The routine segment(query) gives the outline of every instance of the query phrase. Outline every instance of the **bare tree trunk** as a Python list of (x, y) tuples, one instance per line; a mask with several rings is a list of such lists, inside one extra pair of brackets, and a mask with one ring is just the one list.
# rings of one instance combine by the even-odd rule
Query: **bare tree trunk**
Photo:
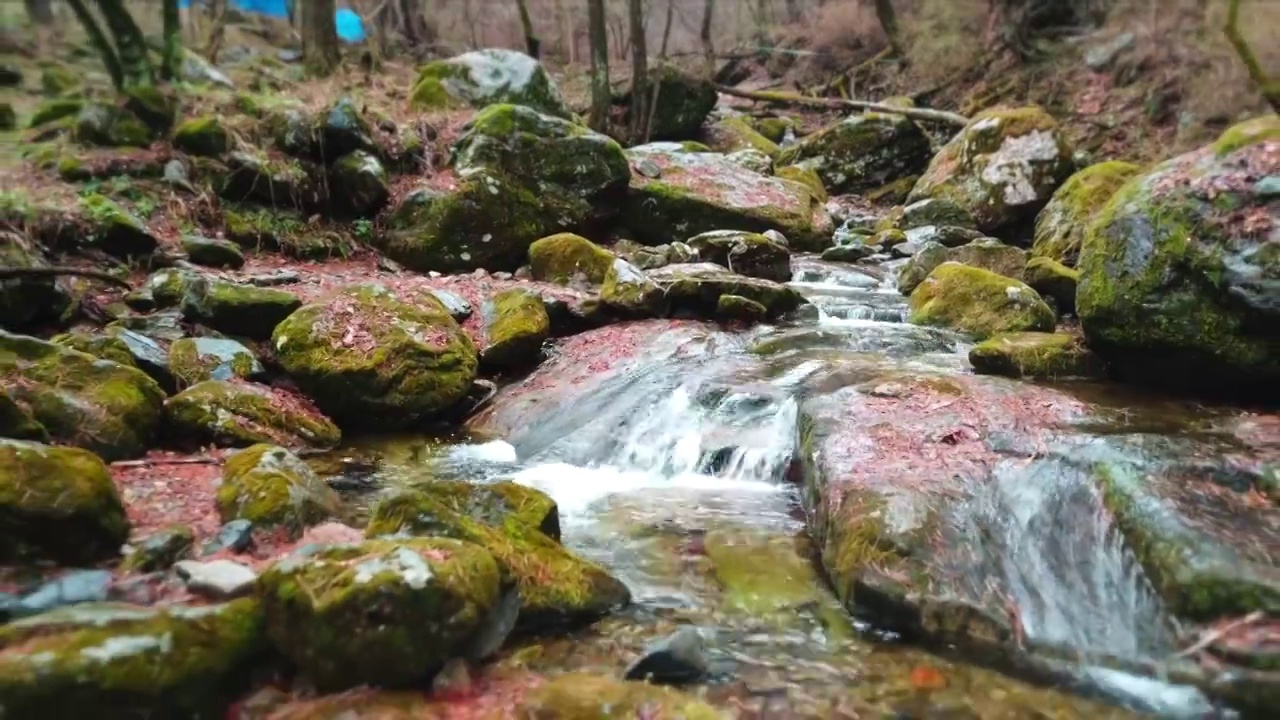
[(802, 15), (798, 0), (786, 0), (785, 5), (788, 22), (793, 24), (798, 23), (801, 19)]
[(714, 14), (715, 0), (705, 0), (703, 16), (699, 35), (704, 57), (705, 72), (708, 78), (715, 75), (715, 52), (712, 40), (711, 28)]
[(304, 65), (310, 74), (321, 77), (330, 75), (340, 63), (340, 53), (335, 21), (335, 0), (308, 0), (299, 4), (299, 21), (302, 40)]
[(899, 28), (894, 7), (891, 0), (875, 0), (875, 9), (878, 21), (888, 40), (890, 48), (895, 56), (900, 58), (904, 57)]
[(630, 136), (633, 143), (644, 143), (647, 139), (648, 133), (647, 120), (649, 116), (648, 102), (649, 98), (648, 89), (647, 50), (646, 27), (643, 4), (643, 0), (628, 0), (630, 34), (632, 50), (632, 87), (630, 109)]
[(668, 48), (673, 22), (675, 4), (676, 0), (667, 0), (666, 13), (660, 49), (660, 57), (665, 59), (668, 54)]
[(204, 54), (210, 63), (216, 63), (225, 34), (228, 0), (210, 0), (209, 13), (213, 19)]
[(178, 76), (181, 56), (182, 35), (178, 0), (163, 0), (162, 16), (163, 20), (163, 56), (160, 72), (162, 79), (171, 80)]
[(541, 44), (535, 33), (532, 21), (528, 9), (527, 0), (516, 0), (517, 7), (528, 55), (536, 59), (540, 57), (540, 48)]
[(124, 72), (119, 58), (115, 50), (95, 18), (85, 5), (83, 0), (67, 0), (75, 15), (89, 37), (91, 43), (98, 52), (111, 79), (114, 87), (118, 90), (123, 89), (125, 82)]
[(144, 37), (129, 11), (124, 7), (123, 0), (96, 0), (101, 15), (114, 41), (115, 49), (123, 76), (124, 87), (137, 87), (154, 85), (155, 73), (150, 61)]
[(1250, 76), (1274, 111), (1280, 113), (1280, 80), (1268, 78), (1264, 70), (1247, 42), (1239, 30), (1238, 24), (1241, 4), (1240, 0), (1229, 0), (1228, 16), (1224, 30), (1225, 34), (1243, 63)]
[(590, 127), (598, 131), (607, 130), (608, 117), (612, 96), (609, 79), (608, 60), (608, 39), (605, 15), (604, 0), (587, 0), (588, 10), (588, 24), (591, 60), (591, 78), (592, 100), (588, 123)]
[(475, 49), (479, 47), (479, 40), (477, 34), (477, 28), (474, 18), (472, 4), (471, 0), (463, 0), (463, 20), (468, 29), (470, 41), (470, 48)]
[(52, 0), (25, 0), (25, 6), (29, 17), (31, 21), (39, 25), (52, 25), (55, 19), (52, 4)]

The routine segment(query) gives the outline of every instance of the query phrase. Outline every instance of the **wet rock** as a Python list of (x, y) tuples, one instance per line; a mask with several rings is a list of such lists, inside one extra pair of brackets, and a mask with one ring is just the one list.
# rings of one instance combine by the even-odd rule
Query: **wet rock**
[(1079, 338), (1065, 333), (1018, 332), (997, 335), (975, 346), (969, 353), (969, 360), (976, 372), (1020, 378), (1098, 377), (1103, 369), (1099, 359), (1085, 347)]
[(373, 537), (403, 533), (457, 538), (483, 547), (515, 581), (520, 593), (521, 603), (518, 627), (527, 631), (542, 632), (593, 621), (630, 600), (630, 594), (625, 585), (599, 566), (571, 553), (549, 537), (526, 523), (506, 522), (499, 528), (473, 519), (454, 510), (425, 492), (410, 491), (400, 493), (379, 503), (372, 511), (366, 536)]
[(709, 231), (692, 237), (686, 243), (698, 253), (699, 258), (725, 267), (738, 274), (780, 282), (788, 282), (791, 278), (791, 258), (787, 248), (774, 242), (760, 234), (730, 230)]
[(145, 451), (156, 428), (164, 392), (154, 381), (138, 369), (96, 359), (92, 356), (35, 338), (0, 331), (0, 378), (4, 378), (9, 399), (30, 411), (30, 418), (43, 426), (54, 441), (88, 449), (109, 461), (139, 455)]
[(240, 451), (228, 457), (223, 468), (222, 483), (215, 498), (222, 520), (245, 519), (257, 526), (282, 526), (299, 532), (303, 527), (325, 521), (337, 512), (340, 502), (336, 494), (321, 481), (309, 467), (286, 449), (266, 444), (259, 444)]
[(662, 303), (672, 312), (688, 312), (700, 317), (712, 317), (722, 295), (735, 295), (755, 302), (765, 307), (771, 318), (795, 309), (806, 302), (798, 292), (785, 285), (766, 280), (736, 274), (710, 263), (668, 265), (649, 272), (646, 277), (659, 289)]
[(76, 448), (55, 447), (35, 442), (0, 438), (0, 513), (5, 519), (0, 539), (0, 556), (8, 562), (50, 559), (65, 563), (89, 562), (117, 556), (130, 528), (121, 501), (105, 464), (90, 452)]
[(103, 334), (96, 334), (83, 331), (75, 331), (54, 336), (51, 340), (54, 344), (91, 355), (97, 358), (113, 362), (130, 367), (137, 367), (134, 356), (127, 344), (119, 338)]
[(778, 158), (779, 165), (796, 165), (816, 170), (827, 190), (837, 194), (862, 194), (879, 189), (893, 182), (919, 175), (928, 164), (931, 153), (929, 139), (913, 121), (903, 116), (877, 113), (855, 114), (805, 137), (782, 151)]
[(459, 322), (463, 321), (470, 317), (473, 311), (471, 304), (459, 295), (448, 291), (443, 290), (433, 289), (431, 293), (445, 308), (449, 315)]
[(968, 333), (980, 340), (1002, 333), (1025, 331), (1051, 331), (1056, 323), (1055, 313), (1034, 290), (1019, 281), (986, 270), (952, 262), (945, 262), (934, 269), (910, 295), (911, 323), (925, 325), (947, 326)]
[[(716, 104), (717, 94), (713, 85), (708, 79), (687, 74), (669, 64), (650, 68), (646, 87), (660, 99), (647, 123), (650, 138), (657, 141), (675, 141), (692, 140), (699, 136), (704, 122)], [(624, 100), (628, 108), (632, 107), (629, 95)]]
[[(558, 509), (554, 499), (539, 490), (508, 481), (492, 483), (477, 483), (447, 480), (433, 480), (412, 485), (415, 491), (425, 494), (440, 505), (471, 520), (501, 530), (509, 521), (529, 530), (536, 530), (557, 541), (561, 539)], [(442, 527), (449, 527), (447, 522)]]
[(626, 151), (632, 165), (648, 160), (661, 168), (660, 180), (634, 173), (622, 212), (624, 225), (643, 243), (654, 245), (684, 240), (692, 235), (713, 230), (737, 230), (757, 232), (773, 229), (783, 233), (797, 250), (820, 250), (828, 245), (834, 226), (825, 206), (803, 185), (749, 171), (713, 153), (672, 152), (646, 145)]
[(560, 233), (536, 241), (529, 246), (530, 267), (533, 279), (571, 285), (577, 279), (592, 284), (602, 283), (616, 256), (582, 236), (571, 233)]
[(479, 348), (481, 366), (491, 370), (506, 371), (520, 369), (536, 364), (540, 358), (543, 344), (549, 337), (550, 323), (545, 306), (540, 298), (533, 294), (520, 289), (512, 289), (500, 293), (485, 302), (481, 310), (483, 338)]
[(1120, 161), (1109, 161), (1090, 166), (1073, 174), (1054, 193), (1045, 207), (1036, 217), (1033, 244), (1031, 250), (1032, 257), (1044, 257), (1061, 263), (1069, 267), (1075, 267), (1082, 242), (1089, 227), (1112, 196), (1128, 181), (1140, 172), (1140, 166)]
[(624, 673), (624, 679), (646, 681), (661, 685), (676, 685), (694, 683), (703, 678), (709, 671), (709, 663), (704, 651), (704, 639), (696, 627), (683, 627), (671, 635), (648, 646), (641, 657), (631, 664)]
[(750, 149), (762, 153), (769, 158), (776, 156), (781, 150), (776, 143), (763, 136), (753, 128), (745, 116), (732, 116), (718, 120), (707, 127), (704, 134), (708, 146), (717, 152), (726, 153)]
[(935, 268), (945, 262), (954, 262), (983, 269), (1011, 278), (1021, 278), (1027, 265), (1027, 254), (1025, 250), (1006, 245), (990, 238), (977, 240), (957, 248), (948, 248), (938, 243), (926, 242), (913, 254), (910, 260), (899, 269), (896, 285), (900, 293), (910, 295)]
[(158, 247), (159, 241), (137, 217), (103, 195), (93, 193), (79, 198), (79, 211), (88, 225), (86, 236), (79, 241), (85, 246), (95, 248), (117, 257), (127, 258), (149, 254)]
[(421, 68), (410, 97), (410, 104), (419, 109), (433, 109), (467, 107), (481, 108), (498, 103), (508, 103), (526, 106), (543, 113), (566, 118), (572, 117), (572, 112), (564, 102), (551, 78), (536, 60), (522, 53), (505, 49), (483, 49), (462, 54), (449, 59), (432, 61)]
[(150, 128), (135, 116), (124, 109), (108, 104), (91, 102), (83, 105), (80, 109), (72, 129), (72, 137), (78, 144), (108, 147), (147, 147), (155, 138)]
[(382, 164), (375, 155), (362, 151), (355, 151), (340, 157), (329, 170), (333, 197), (337, 202), (337, 207), (348, 215), (359, 217), (371, 217), (387, 203), (390, 197), (389, 176)]
[(601, 290), (601, 300), (608, 305), (619, 312), (634, 317), (643, 317), (657, 315), (662, 308), (663, 300), (661, 289), (640, 269), (621, 258), (616, 258), (608, 271)]
[(768, 176), (773, 170), (773, 163), (769, 156), (759, 151), (752, 149), (743, 149), (724, 155), (724, 160), (752, 172)]
[(182, 241), (182, 248), (192, 263), (215, 268), (228, 268), (237, 269), (243, 266), (244, 258), (242, 250), (235, 244), (229, 241), (208, 238), (197, 236), (183, 236)]
[(111, 590), (112, 576), (108, 570), (71, 570), (54, 579), (44, 583), (17, 601), (10, 609), (11, 616), (18, 618), (35, 616), (61, 608), (87, 603), (101, 602), (107, 600)]
[(1262, 227), (1275, 227), (1278, 217), (1274, 202), (1255, 193), (1257, 175), (1274, 171), (1279, 119), (1270, 115), (1228, 129), (1215, 144), (1168, 160), (1129, 182), (1114, 195), (1086, 236), (1081, 252), (1076, 308), (1090, 346), (1111, 363), (1121, 376), (1140, 382), (1177, 387), (1274, 393), (1280, 374), (1280, 354), (1276, 331), (1280, 326), (1280, 284), (1275, 275), (1275, 245)]
[(480, 169), (504, 173), (537, 190), (550, 185), (560, 188), (569, 195), (589, 199), (618, 196), (626, 187), (630, 176), (630, 168), (621, 146), (610, 138), (578, 124), (519, 105), (501, 104), (484, 108), (467, 124), (453, 147), (454, 165), (459, 173), (465, 175)]
[(585, 201), (554, 188), (535, 190), (506, 174), (489, 170), (480, 170), (461, 178), (456, 189), (446, 192), (420, 190), (407, 194), (387, 217), (387, 228), (378, 241), (389, 256), (408, 267), (420, 271), (460, 272), (483, 268), (490, 270), (514, 270), (526, 260), (529, 246), (538, 239), (578, 225), (592, 214), (592, 208)]
[(273, 157), (256, 150), (239, 150), (231, 152), (227, 159), (229, 171), (219, 191), (222, 197), (230, 201), (239, 202), (252, 200), (271, 207), (311, 208), (324, 206), (326, 199), (323, 188), (313, 178), (313, 170), (301, 161), (293, 158)]
[(95, 603), (66, 608), (10, 624), (0, 630), (0, 696), (5, 698), (5, 711), (17, 717), (76, 717), (87, 708), (99, 708), (102, 717), (216, 717), (226, 712), (225, 708), (247, 686), (248, 670), (257, 665), (266, 643), (257, 601), (246, 599), (202, 608), (178, 606), (160, 609), (113, 603)]
[(154, 338), (144, 333), (116, 326), (108, 326), (107, 331), (110, 337), (120, 342), (129, 353), (133, 363), (153, 379), (167, 392), (176, 390), (176, 380), (171, 368), (168, 354), (161, 343)]
[(258, 576), (251, 568), (230, 560), (221, 559), (205, 562), (189, 560), (178, 562), (174, 567), (176, 573), (193, 593), (216, 599), (225, 600), (247, 595), (253, 592)]
[(167, 570), (171, 566), (191, 553), (194, 543), (194, 533), (190, 526), (175, 524), (157, 531), (139, 541), (130, 554), (125, 557), (122, 568), (128, 572), (150, 572)]
[[(19, 331), (57, 320), (72, 307), (74, 302), (69, 292), (54, 278), (20, 278), (0, 279), (0, 328)], [(47, 267), (48, 263), (41, 249), (19, 233), (0, 233), (0, 265), (13, 268)]]
[(492, 556), (476, 545), (446, 538), (370, 540), (360, 544), (330, 546), (284, 559), (267, 570), (259, 580), (269, 634), (277, 649), (324, 690), (338, 690), (365, 684), (395, 687), (422, 681), (438, 671), (450, 658), (460, 655), (481, 629), (481, 621), (498, 600), (502, 589), (499, 569)]
[(175, 129), (173, 135), (173, 144), (178, 149), (196, 156), (220, 157), (226, 153), (230, 144), (229, 134), (218, 119), (212, 116), (200, 116), (183, 121)]
[(623, 681), (584, 673), (570, 673), (556, 677), (526, 695), (517, 706), (521, 716), (542, 720), (562, 718), (633, 717), (651, 716), (656, 717), (684, 718), (688, 720), (718, 720), (730, 716), (686, 694), (640, 682)]
[(271, 342), (281, 365), (323, 412), (341, 424), (401, 428), (432, 419), (451, 408), (466, 395), (479, 366), (475, 345), (440, 302), (430, 293), (419, 293), (410, 298), (399, 298), (385, 287), (373, 283), (348, 288), (323, 303), (307, 304), (278, 326)]
[(1073, 171), (1072, 149), (1062, 135), (1055, 120), (1042, 109), (1033, 106), (1020, 108), (996, 108), (980, 113), (935, 155), (907, 198), (908, 204), (927, 199), (947, 199), (973, 215), (977, 229), (989, 233), (1030, 218), (1043, 207), (1055, 190)]
[(196, 338), (183, 338), (175, 341), (170, 345), (168, 357), (168, 368), (183, 388), (211, 379), (249, 379), (264, 374), (264, 368), (252, 351), (241, 343), (234, 340), (223, 338), (200, 337)]
[(341, 440), (340, 429), (303, 399), (267, 386), (232, 380), (206, 380), (195, 384), (165, 401), (166, 434), (180, 444), (196, 447), (211, 445), (222, 447), (247, 447), (261, 442), (288, 447), (333, 447)]
[(720, 320), (731, 321), (739, 321), (749, 323), (756, 323), (764, 321), (768, 316), (768, 310), (763, 304), (741, 296), (729, 294), (724, 294), (719, 297), (716, 304), (715, 317)]
[(919, 245), (930, 242), (934, 242), (947, 247), (958, 247), (982, 238), (982, 233), (969, 228), (939, 225), (924, 225), (904, 230), (905, 242)]
[(695, 262), (699, 259), (697, 252), (693, 248), (682, 242), (675, 242), (668, 244), (653, 246), (642, 245), (630, 240), (619, 240), (611, 248), (616, 255), (641, 270), (648, 270), (675, 263), (684, 263)]
[(867, 258), (875, 253), (875, 246), (852, 242), (848, 244), (834, 246), (823, 251), (820, 257), (823, 261), (853, 263)]
[(296, 295), (286, 291), (240, 284), (205, 276), (191, 278), (181, 304), (183, 315), (188, 320), (206, 325), (221, 332), (261, 340), (271, 337), (276, 327), (302, 305)]
[(1074, 313), (1077, 288), (1080, 276), (1079, 272), (1047, 257), (1032, 257), (1026, 264), (1023, 280), (1045, 298), (1052, 298), (1058, 308), (1070, 313)]
[(973, 229), (976, 225), (971, 212), (949, 200), (939, 198), (921, 200), (904, 207), (898, 227), (904, 231), (926, 226), (941, 226)]
[(235, 553), (241, 553), (250, 549), (255, 544), (252, 536), (253, 526), (252, 521), (245, 519), (237, 519), (226, 523), (221, 527), (216, 535), (201, 547), (201, 556), (208, 556), (225, 550)]
[(794, 165), (789, 165), (775, 168), (774, 173), (777, 177), (804, 185), (818, 201), (824, 203), (829, 200), (829, 194), (819, 174), (811, 168)]

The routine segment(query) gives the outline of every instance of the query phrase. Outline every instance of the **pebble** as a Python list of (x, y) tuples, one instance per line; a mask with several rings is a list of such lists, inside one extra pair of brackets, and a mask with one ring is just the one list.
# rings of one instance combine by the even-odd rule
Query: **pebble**
[(192, 592), (215, 599), (228, 599), (242, 596), (251, 593), (257, 580), (257, 573), (251, 568), (230, 560), (221, 559), (207, 562), (187, 560), (176, 563), (174, 567), (177, 575), (185, 581), (187, 586)]
[(11, 617), (18, 618), (40, 614), (57, 608), (75, 604), (106, 601), (109, 597), (112, 583), (112, 574), (105, 570), (74, 570), (45, 583), (30, 593), (24, 596), (10, 607)]
[(701, 633), (696, 627), (686, 626), (647, 647), (643, 655), (627, 669), (624, 677), (628, 680), (648, 680), (657, 684), (682, 684), (694, 682), (704, 677), (708, 672), (708, 663), (704, 650), (704, 641)]
[(201, 551), (202, 556), (212, 555), (225, 549), (235, 553), (245, 552), (253, 546), (252, 532), (253, 528), (251, 521), (244, 519), (238, 519), (229, 522), (222, 526), (215, 537), (206, 542)]

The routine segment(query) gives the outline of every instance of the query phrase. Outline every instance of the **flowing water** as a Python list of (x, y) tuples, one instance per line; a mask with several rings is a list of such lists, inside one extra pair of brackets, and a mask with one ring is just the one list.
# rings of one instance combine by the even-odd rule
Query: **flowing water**
[(662, 336), (621, 369), (607, 371), (506, 438), (460, 442), (433, 453), (413, 439), (343, 450), (381, 455), (378, 482), (392, 486), (424, 471), (481, 481), (506, 477), (547, 492), (559, 503), (565, 544), (608, 567), (631, 587), (636, 605), (572, 637), (530, 645), (507, 659), (537, 670), (593, 669), (616, 673), (649, 641), (682, 624), (697, 625), (707, 639), (713, 673), (705, 690), (709, 698), (748, 717), (801, 718), (867, 717), (887, 712), (902, 717), (1034, 717), (1127, 716), (1121, 705), (1169, 717), (1204, 717), (1211, 709), (1196, 691), (1087, 666), (1090, 655), (1141, 659), (1161, 656), (1171, 649), (1168, 619), (1110, 522), (1086, 473), (1057, 453), (1035, 462), (1003, 461), (993, 468), (991, 482), (951, 512), (950, 531), (966, 537), (976, 551), (959, 576), (975, 595), (991, 582), (1000, 584), (1021, 610), (1022, 627), (1029, 638), (1076, 651), (1087, 667), (1071, 671), (1076, 684), (1108, 699), (1110, 705), (1044, 689), (908, 647), (872, 626), (853, 622), (823, 582), (806, 538), (795, 469), (799, 404), (831, 378), (828, 369), (851, 357), (913, 371), (967, 372), (965, 339), (955, 333), (905, 324), (906, 306), (880, 268), (858, 268), (797, 258), (794, 286), (813, 301), (801, 320), (736, 334), (713, 329)]

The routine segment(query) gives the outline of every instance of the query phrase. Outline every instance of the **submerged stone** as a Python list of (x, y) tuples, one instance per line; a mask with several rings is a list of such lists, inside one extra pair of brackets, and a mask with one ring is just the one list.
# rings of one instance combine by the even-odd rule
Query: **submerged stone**
[(624, 673), (624, 679), (650, 682), (661, 685), (677, 685), (697, 682), (709, 673), (709, 663), (705, 654), (703, 636), (696, 627), (683, 627), (671, 635), (647, 646), (642, 656), (632, 663)]
[(726, 720), (729, 715), (686, 694), (640, 682), (626, 681), (582, 673), (569, 673), (557, 677), (529, 693), (518, 705), (518, 710), (523, 716), (538, 720), (560, 720), (615, 717), (622, 718), (641, 717), (668, 718), (686, 720)]

